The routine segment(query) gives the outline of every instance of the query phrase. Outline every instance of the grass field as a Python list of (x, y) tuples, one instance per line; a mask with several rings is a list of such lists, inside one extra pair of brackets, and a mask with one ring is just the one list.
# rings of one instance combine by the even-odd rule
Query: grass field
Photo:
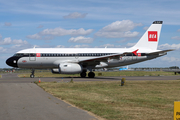
[[(100, 76), (159, 76), (163, 75), (164, 76), (170, 76), (175, 74), (172, 72), (156, 71), (124, 71), (110, 72), (106, 72), (102, 71), (102, 72), (95, 72), (96, 76), (98, 76), (100, 75), (98, 74), (101, 73), (103, 74), (101, 75)], [(39, 72), (35, 72), (35, 77), (80, 77), (80, 75), (78, 74), (53, 74), (50, 72), (43, 72), (37, 71)], [(19, 74), (19, 77), (29, 77), (31, 73), (29, 72), (30, 73), (25, 73)]]
[(85, 82), (63, 83), (43, 82), (37, 84), (41, 87), (46, 91), (61, 99), (66, 101), (74, 105), (91, 112), (103, 118), (110, 120), (131, 120), (129, 119), (136, 120), (173, 120), (173, 111), (174, 101), (180, 100), (180, 80), (170, 80), (168, 81), (126, 81), (126, 86), (120, 86), (121, 83), (116, 81), (100, 82)]

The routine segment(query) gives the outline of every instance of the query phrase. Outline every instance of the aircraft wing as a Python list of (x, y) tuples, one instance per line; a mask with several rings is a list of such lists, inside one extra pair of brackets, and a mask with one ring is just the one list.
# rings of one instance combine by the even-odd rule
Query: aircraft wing
[(91, 59), (84, 59), (77, 62), (83, 64), (84, 64), (88, 65), (86, 64), (91, 65), (96, 65), (100, 63), (101, 62), (107, 62), (109, 58), (110, 59), (119, 59), (119, 57), (125, 55), (125, 54), (134, 53), (132, 52), (123, 52), (125, 53), (115, 54), (107, 55), (99, 57), (89, 58)]
[(163, 53), (171, 51), (174, 51), (174, 49), (171, 49), (167, 50), (163, 50), (155, 52), (149, 53), (147, 54), (151, 55)]

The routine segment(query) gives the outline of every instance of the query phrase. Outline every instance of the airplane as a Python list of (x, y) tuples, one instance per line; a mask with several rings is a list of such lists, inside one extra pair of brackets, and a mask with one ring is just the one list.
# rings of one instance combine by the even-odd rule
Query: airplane
[(154, 21), (152, 24), (140, 39), (133, 47), (127, 48), (35, 48), (25, 49), (20, 51), (16, 53), (11, 57), (6, 60), (6, 64), (13, 67), (22, 68), (28, 68), (32, 70), (30, 77), (33, 78), (35, 77), (34, 73), (35, 69), (51, 69), (52, 73), (59, 74), (80, 74), (81, 78), (85, 78), (87, 74), (86, 75), (87, 70), (89, 70), (88, 77), (90, 78), (94, 78), (95, 76), (95, 72), (94, 74), (93, 69), (103, 68), (107, 68), (123, 66), (137, 63), (156, 58), (162, 56), (166, 55), (168, 51), (173, 51), (173, 49), (165, 50), (157, 50), (161, 29), (163, 21)]
[(124, 70), (128, 70), (128, 66), (124, 67), (122, 67), (118, 70), (120, 71)]

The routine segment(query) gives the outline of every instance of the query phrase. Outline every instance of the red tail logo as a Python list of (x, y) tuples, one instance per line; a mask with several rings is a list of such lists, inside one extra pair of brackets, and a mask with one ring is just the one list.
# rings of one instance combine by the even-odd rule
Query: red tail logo
[(158, 36), (157, 31), (148, 31), (148, 41), (157, 42), (157, 40)]

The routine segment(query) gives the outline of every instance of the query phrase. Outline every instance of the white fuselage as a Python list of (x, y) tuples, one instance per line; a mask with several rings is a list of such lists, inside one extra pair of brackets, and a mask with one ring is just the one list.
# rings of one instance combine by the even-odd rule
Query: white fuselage
[[(29, 68), (34, 69), (49, 68), (53, 69), (54, 68), (58, 68), (58, 65), (61, 63), (72, 63), (77, 62), (83, 60), (100, 57), (103, 56), (114, 54), (120, 54), (126, 52), (131, 52), (135, 49), (131, 48), (127, 49), (128, 48), (35, 48), (31, 49), (27, 49), (17, 52), (14, 57), (21, 57), (16, 61), (13, 62), (17, 62), (17, 66), (20, 68)], [(144, 51), (140, 50), (142, 51), (138, 51), (138, 55), (135, 56), (133, 53), (125, 55), (119, 57), (119, 59), (110, 59), (106, 62), (100, 62), (98, 65), (90, 64), (85, 67), (91, 66), (91, 68), (104, 68), (122, 66), (127, 65), (143, 61), (148, 60), (159, 56), (155, 55), (157, 56), (148, 56), (144, 54), (149, 52), (148, 50)]]

